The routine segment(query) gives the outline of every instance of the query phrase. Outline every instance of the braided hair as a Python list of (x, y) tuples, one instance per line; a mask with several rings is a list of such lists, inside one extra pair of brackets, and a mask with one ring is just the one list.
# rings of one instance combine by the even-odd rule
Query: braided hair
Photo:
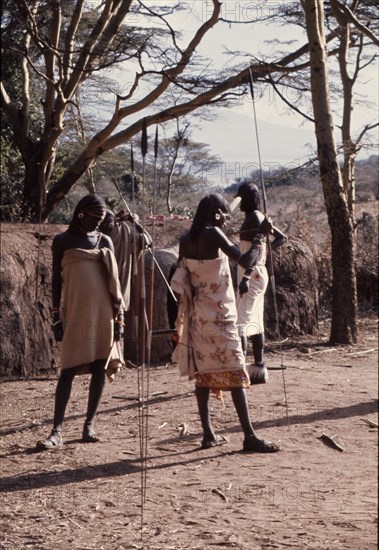
[(205, 196), (199, 203), (189, 233), (191, 240), (196, 241), (198, 240), (200, 234), (207, 224), (214, 225), (215, 214), (218, 210), (230, 214), (230, 207), (228, 202), (220, 194), (216, 193)]
[(110, 235), (115, 224), (115, 221), (116, 217), (112, 210), (107, 209), (105, 215), (105, 216), (99, 227), (99, 230), (103, 233), (109, 236)]
[(106, 211), (106, 205), (103, 199), (99, 195), (95, 194), (88, 194), (80, 199), (75, 208), (71, 222), (68, 228), (76, 232), (80, 229), (80, 222), (81, 222), (79, 214), (82, 213), (91, 215), (99, 218), (103, 217)]
[(258, 187), (254, 183), (250, 181), (244, 181), (239, 187), (237, 192), (236, 197), (241, 197), (241, 202), (240, 207), (241, 211), (246, 212), (251, 212), (255, 210), (260, 210), (261, 208), (260, 195)]

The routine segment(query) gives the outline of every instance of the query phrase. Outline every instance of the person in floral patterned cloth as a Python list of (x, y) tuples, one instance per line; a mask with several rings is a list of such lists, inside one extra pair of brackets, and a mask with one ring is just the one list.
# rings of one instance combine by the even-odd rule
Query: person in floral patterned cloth
[(222, 400), (222, 392), (229, 389), (244, 434), (243, 452), (274, 452), (280, 449), (278, 445), (259, 438), (254, 431), (250, 418), (246, 389), (251, 384), (245, 366), (245, 359), (236, 323), (237, 319), (237, 310), (229, 263), (229, 258), (235, 261), (245, 269), (250, 269), (256, 262), (260, 254), (261, 242), (258, 238), (244, 254), (226, 236), (221, 229), (230, 217), (229, 203), (220, 194), (212, 194), (203, 198), (199, 204), (190, 231), (180, 239), (178, 265), (171, 282), (171, 286), (180, 296), (176, 325), (178, 340), (172, 359), (178, 364), (181, 374), (195, 381), (195, 392), (203, 431), (202, 448), (207, 449), (225, 442), (225, 438), (216, 435), (212, 426), (209, 411), (209, 397), (211, 391)]

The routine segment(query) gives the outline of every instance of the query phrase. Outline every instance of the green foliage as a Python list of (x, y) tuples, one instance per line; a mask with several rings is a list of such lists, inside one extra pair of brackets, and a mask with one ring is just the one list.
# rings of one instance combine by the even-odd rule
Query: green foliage
[(140, 197), (142, 190), (142, 177), (136, 174), (132, 175), (131, 173), (127, 173), (120, 176), (119, 181), (119, 186), (121, 193), (125, 196), (130, 200), (132, 200), (133, 190), (134, 186), (134, 192), (137, 197)]
[(69, 224), (72, 218), (73, 212), (77, 203), (84, 194), (87, 192), (81, 187), (81, 193), (77, 191), (73, 192), (68, 195), (61, 201), (59, 205), (49, 217), (48, 222), (54, 224)]
[[(297, 185), (301, 185), (308, 179), (313, 179), (318, 178), (318, 169), (317, 165), (312, 163), (312, 164), (301, 166), (288, 168), (284, 166), (277, 166), (272, 169), (263, 171), (263, 179), (266, 190), (282, 187), (293, 187)], [(253, 181), (260, 189), (262, 185), (262, 178), (259, 170), (252, 172), (246, 177), (238, 177), (235, 182), (224, 188), (224, 191), (228, 193), (235, 194), (239, 186), (246, 181)]]
[(1, 135), (0, 177), (1, 193), (0, 216), (0, 221), (20, 221), (22, 212), (23, 184), (24, 174), (23, 165), (20, 153), (4, 130)]

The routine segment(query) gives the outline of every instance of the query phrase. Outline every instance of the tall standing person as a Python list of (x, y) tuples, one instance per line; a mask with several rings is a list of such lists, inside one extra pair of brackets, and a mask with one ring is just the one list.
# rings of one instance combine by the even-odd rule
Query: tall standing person
[(222, 438), (216, 435), (211, 422), (209, 410), (209, 397), (211, 391), (219, 396), (222, 391), (229, 390), (244, 434), (243, 450), (249, 452), (274, 452), (279, 450), (278, 445), (259, 438), (254, 431), (250, 418), (246, 389), (250, 384), (245, 365), (245, 361), (236, 325), (237, 315), (235, 298), (228, 258), (234, 260), (245, 269), (250, 268), (254, 264), (259, 253), (259, 244), (250, 246), (244, 254), (228, 239), (221, 229), (230, 215), (229, 205), (220, 194), (212, 194), (203, 198), (199, 204), (190, 231), (180, 241), (178, 266), (171, 281), (171, 286), (180, 296), (178, 315), (176, 325), (178, 333), (178, 342), (172, 358), (178, 363), (181, 374), (195, 381), (195, 392), (203, 431), (202, 448), (210, 448), (222, 442)]
[[(118, 267), (120, 283), (124, 301), (125, 309), (128, 310), (131, 300), (133, 261), (133, 249), (135, 240), (135, 248), (137, 256), (141, 253), (142, 245), (146, 248), (152, 246), (151, 237), (136, 219), (129, 213), (122, 209), (118, 214), (114, 214), (111, 210), (107, 210), (105, 217), (99, 227), (100, 231), (111, 238)], [(143, 244), (140, 240), (143, 233), (144, 239)]]
[(256, 264), (246, 270), (239, 266), (237, 273), (239, 290), (237, 298), (238, 318), (237, 323), (245, 357), (247, 353), (248, 338), (250, 338), (253, 347), (254, 363), (247, 366), (251, 384), (258, 384), (268, 382), (268, 372), (264, 360), (264, 347), (265, 343), (264, 332), (264, 297), (268, 284), (269, 277), (266, 266), (266, 239), (272, 236), (271, 249), (275, 250), (288, 241), (286, 235), (273, 225), (261, 211), (259, 190), (256, 185), (251, 182), (245, 182), (240, 185), (236, 196), (241, 198), (240, 209), (245, 213), (245, 218), (240, 229), (240, 248), (242, 253), (248, 250), (253, 242), (263, 234), (266, 238), (262, 240), (262, 245)]
[(91, 373), (87, 410), (82, 435), (83, 442), (95, 442), (99, 440), (94, 427), (94, 419), (103, 391), (106, 373), (110, 379), (124, 363), (122, 351), (118, 344), (123, 332), (123, 303), (118, 276), (118, 272), (111, 239), (97, 230), (106, 213), (106, 205), (100, 197), (94, 194), (84, 196), (78, 203), (68, 229), (54, 237), (52, 246), (53, 264), (52, 287), (52, 308), (53, 320), (52, 327), (56, 341), (61, 343), (60, 373), (56, 389), (53, 428), (51, 433), (45, 440), (37, 442), (37, 449), (43, 450), (63, 445), (62, 429), (66, 408), (70, 397), (74, 376)]

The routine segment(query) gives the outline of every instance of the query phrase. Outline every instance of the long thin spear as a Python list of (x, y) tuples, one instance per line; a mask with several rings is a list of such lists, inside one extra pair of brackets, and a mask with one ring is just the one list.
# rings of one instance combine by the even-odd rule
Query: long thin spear
[(145, 162), (148, 146), (147, 133), (147, 129), (146, 120), (144, 117), (142, 125), (141, 146), (141, 152), (143, 160), (142, 181), (142, 202), (144, 206), (145, 204), (145, 172), (146, 162)]
[[(167, 287), (168, 291), (170, 292), (176, 303), (177, 299), (173, 291), (158, 262), (154, 255), (153, 257), (154, 263)], [(131, 213), (129, 206), (124, 197), (115, 179), (112, 178), (112, 180), (128, 213), (132, 215), (133, 219), (134, 228), (135, 230), (135, 212)], [(139, 221), (139, 225), (144, 233), (147, 232)], [(147, 247), (148, 252), (152, 254), (152, 251), (150, 247)], [(145, 238), (149, 239), (149, 235), (147, 233)], [(132, 186), (134, 180), (132, 178)], [(134, 178), (134, 176), (131, 177)]]
[(154, 166), (153, 185), (153, 189), (152, 228), (152, 242), (151, 249), (153, 260), (150, 275), (150, 285), (149, 308), (149, 312), (148, 323), (149, 327), (148, 350), (149, 357), (148, 358), (148, 362), (150, 365), (151, 353), (151, 349), (153, 326), (153, 316), (154, 294), (154, 281), (155, 251), (154, 247), (155, 239), (155, 224), (156, 204), (157, 168), (158, 146), (158, 126), (156, 126), (155, 138), (154, 147)]
[[(139, 315), (140, 365), (138, 370), (139, 374), (139, 384), (140, 390), (139, 394), (140, 426), (140, 443), (141, 465), (141, 537), (143, 537), (144, 517), (144, 506), (146, 499), (147, 457), (147, 412), (145, 404), (145, 370), (146, 348), (147, 314), (146, 316), (146, 291), (145, 268), (144, 254), (145, 248), (145, 236), (142, 232), (140, 235), (141, 243), (141, 250), (139, 266), (140, 268), (140, 292)], [(146, 158), (148, 145), (146, 121), (144, 118), (143, 123), (141, 139), (141, 150), (143, 165), (143, 179), (142, 183), (143, 189), (143, 202), (145, 198), (145, 180)]]
[[(250, 66), (249, 68), (249, 78), (250, 90), (253, 107), (254, 123), (256, 140), (260, 171), (264, 213), (267, 215), (267, 200), (261, 156), (260, 147), (255, 101), (252, 71)], [(281, 343), (281, 338), (280, 331), (278, 311), (276, 296), (276, 289), (274, 269), (273, 263), (271, 243), (268, 234), (267, 237), (267, 244), (269, 264), (268, 268), (273, 296), (277, 331), (279, 340)], [(283, 381), (284, 398), (286, 407), (287, 423), (289, 428), (290, 423), (289, 418), (289, 408), (288, 404), (285, 379), (283, 362), (282, 361), (282, 352), (281, 355), (281, 362)]]
[[(136, 349), (137, 363), (139, 359), (139, 342), (138, 319), (138, 299), (136, 299), (136, 295), (138, 287), (138, 269), (137, 246), (137, 234), (135, 224), (133, 227), (133, 247), (132, 251), (133, 263), (133, 282), (134, 294), (133, 292), (134, 299), (133, 303), (134, 315), (134, 327), (135, 335)], [(135, 219), (136, 210), (135, 199), (135, 181), (133, 145), (131, 142), (130, 160), (131, 162), (131, 176), (132, 198), (133, 218)], [(114, 181), (115, 185), (119, 192), (122, 197), (121, 192), (118, 187), (116, 182)]]
[[(152, 241), (151, 246), (152, 260), (150, 274), (149, 297), (148, 306), (149, 304), (149, 310), (147, 320), (147, 331), (148, 336), (147, 345), (147, 359), (146, 382), (146, 399), (144, 423), (143, 446), (143, 454), (145, 462), (145, 466), (143, 470), (144, 477), (143, 490), (143, 500), (146, 501), (147, 481), (148, 431), (149, 403), (150, 370), (151, 360), (151, 353), (153, 329), (153, 317), (154, 295), (154, 280), (155, 272), (154, 268), (155, 264), (154, 248), (155, 236), (155, 220), (156, 198), (156, 172), (158, 149), (158, 126), (156, 126), (154, 149), (154, 166), (153, 199), (153, 204), (152, 213), (153, 217), (152, 230)], [(146, 140), (146, 152), (147, 150), (147, 138)]]

